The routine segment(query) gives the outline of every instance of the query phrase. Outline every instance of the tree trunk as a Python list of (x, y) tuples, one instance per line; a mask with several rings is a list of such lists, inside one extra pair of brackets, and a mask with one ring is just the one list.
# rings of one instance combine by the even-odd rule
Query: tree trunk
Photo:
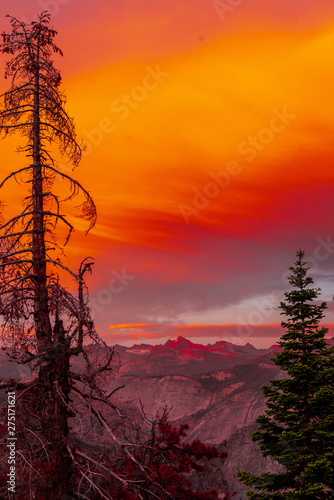
[(71, 468), (71, 460), (67, 448), (69, 430), (68, 423), (68, 412), (67, 408), (69, 388), (68, 387), (68, 378), (69, 362), (66, 350), (60, 349), (54, 358), (47, 362), (40, 374), (40, 382), (42, 385), (42, 396), (41, 400), (42, 414), (42, 433), (48, 444), (52, 466), (48, 475), (46, 485), (41, 485), (41, 492), (45, 495), (48, 500), (56, 500), (61, 499), (63, 495), (69, 491), (70, 474)]
[(46, 486), (42, 484), (39, 494), (41, 498), (45, 497), (49, 500), (59, 500), (69, 489), (70, 471), (71, 460), (67, 450), (68, 432), (68, 414), (66, 405), (69, 393), (68, 382), (69, 364), (65, 343), (58, 342), (55, 346), (53, 341), (48, 298), (47, 279), (47, 265), (46, 260), (44, 208), (43, 175), (41, 153), (40, 102), (39, 89), (39, 52), (37, 48), (34, 90), (33, 127), (32, 131), (33, 141), (33, 178), (32, 182), (33, 198), (33, 235), (32, 239), (34, 290), (34, 319), (38, 350), (41, 361), (39, 373), (39, 380), (41, 387), (41, 411), (42, 433), (48, 444), (51, 456), (53, 467), (49, 474)]

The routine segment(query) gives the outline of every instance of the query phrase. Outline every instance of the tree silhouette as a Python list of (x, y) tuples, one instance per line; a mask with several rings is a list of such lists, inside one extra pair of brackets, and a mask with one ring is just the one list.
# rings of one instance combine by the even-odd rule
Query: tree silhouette
[[(61, 247), (57, 242), (56, 231), (60, 223), (67, 229), (66, 244), (74, 228), (62, 211), (63, 203), (79, 196), (79, 216), (87, 222), (87, 232), (95, 225), (96, 209), (90, 194), (73, 178), (60, 170), (55, 159), (55, 147), (74, 169), (80, 162), (82, 149), (76, 138), (74, 123), (64, 109), (66, 99), (60, 89), (61, 77), (52, 60), (52, 54), (63, 55), (54, 42), (56, 31), (49, 27), (50, 15), (46, 12), (40, 14), (38, 22), (27, 24), (10, 16), (11, 32), (2, 34), (1, 52), (11, 57), (7, 63), (5, 77), (10, 80), (10, 89), (1, 96), (0, 131), (4, 137), (17, 133), (26, 140), (19, 150), (28, 158), (27, 165), (12, 172), (1, 182), (0, 188), (13, 179), (26, 188), (22, 212), (2, 222), (0, 265), (0, 313), (3, 319), (2, 341), (12, 359), (30, 366), (36, 376), (32, 381), (3, 381), (0, 387), (5, 388), (11, 387), (21, 391), (19, 425), (27, 446), (19, 455), (29, 463), (27, 474), (39, 467), (43, 469), (43, 478), (35, 477), (36, 498), (58, 499), (70, 489), (72, 462), (71, 452), (68, 447), (69, 417), (74, 414), (71, 408), (70, 391), (81, 391), (81, 397), (86, 398), (88, 393), (75, 384), (75, 379), (84, 387), (89, 386), (90, 396), (103, 397), (103, 391), (99, 388), (98, 379), (102, 372), (112, 371), (113, 350), (98, 338), (87, 306), (88, 294), (84, 279), (85, 274), (91, 271), (92, 259), (84, 259), (77, 273), (70, 270), (59, 258)], [(86, 376), (70, 373), (70, 357), (80, 354), (86, 359)], [(78, 291), (77, 297), (70, 293), (61, 285), (59, 274), (66, 272), (75, 280)], [(57, 177), (68, 183), (68, 192), (64, 194), (64, 181), (61, 195), (55, 191)], [(93, 343), (88, 350), (84, 347), (84, 337), (90, 337)]]
[(244, 472), (239, 472), (238, 476), (247, 485), (256, 488), (257, 492), (247, 492), (250, 499), (261, 499), (328, 500), (334, 498), (334, 350), (328, 346), (325, 335), (329, 329), (319, 327), (319, 323), (327, 306), (325, 302), (318, 304), (313, 302), (320, 295), (320, 289), (308, 287), (313, 283), (313, 279), (307, 275), (308, 268), (304, 258), (304, 251), (298, 250), (295, 266), (290, 268), (292, 273), (288, 280), (293, 287), (292, 291), (285, 293), (286, 302), (281, 302), (280, 308), (288, 318), (281, 326), (287, 330), (279, 343), (282, 350), (276, 355), (274, 362), (286, 372), (287, 376), (281, 380), (271, 380), (270, 384), (263, 386), (263, 393), (268, 398), (266, 414), (258, 417), (259, 430), (252, 435), (253, 441), (259, 441), (263, 456), (270, 456), (281, 465), (281, 473), (263, 473), (257, 476)]

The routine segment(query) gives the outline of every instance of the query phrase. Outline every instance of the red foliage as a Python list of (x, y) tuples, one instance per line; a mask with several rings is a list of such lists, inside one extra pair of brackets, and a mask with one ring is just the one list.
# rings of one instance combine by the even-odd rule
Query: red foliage
[[(187, 435), (188, 425), (183, 425), (176, 427), (169, 423), (165, 416), (156, 422), (152, 422), (151, 436), (149, 440), (133, 447), (131, 451), (134, 457), (143, 467), (143, 471), (131, 458), (127, 457), (113, 464), (114, 471), (128, 482), (130, 488), (124, 488), (115, 482), (109, 491), (120, 500), (138, 500), (140, 494), (145, 500), (149, 500), (157, 497), (161, 500), (169, 500), (173, 498), (180, 500), (219, 500), (218, 492), (214, 490), (200, 492), (194, 491), (191, 479), (191, 473), (201, 473), (206, 469), (208, 461), (215, 459), (225, 460), (227, 452), (220, 453), (215, 447), (207, 445), (197, 440), (190, 443), (183, 442)], [(229, 498), (225, 492), (225, 499)], [(131, 488), (132, 483), (136, 487)]]

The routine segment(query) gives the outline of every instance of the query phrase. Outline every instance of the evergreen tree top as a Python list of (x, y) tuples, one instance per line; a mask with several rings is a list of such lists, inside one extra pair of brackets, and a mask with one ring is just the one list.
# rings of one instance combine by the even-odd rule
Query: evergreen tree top
[(305, 252), (299, 249), (295, 265), (289, 268), (292, 272), (288, 280), (294, 289), (285, 293), (286, 301), (280, 304), (281, 312), (288, 318), (280, 324), (286, 330), (279, 343), (281, 349), (273, 360), (286, 374), (285, 378), (271, 381), (263, 387), (263, 392), (267, 399), (267, 408), (264, 415), (260, 415), (256, 420), (260, 427), (252, 436), (252, 441), (258, 441), (263, 455), (270, 457), (281, 466), (278, 473), (265, 472), (256, 476), (246, 472), (238, 472), (238, 477), (257, 491), (247, 492), (248, 498), (255, 500), (325, 500), (334, 499), (334, 349), (329, 347), (325, 337), (328, 329), (319, 325), (320, 321), (324, 316), (323, 312), (327, 306), (325, 302), (320, 303), (316, 301), (320, 294), (320, 289), (310, 287), (315, 282), (307, 274), (309, 268), (304, 258)]
[(309, 268), (306, 261), (304, 260), (305, 252), (300, 249), (297, 253), (297, 260), (294, 266), (289, 268), (292, 272), (289, 278), (289, 282), (294, 288), (290, 291), (285, 293), (286, 301), (280, 303), (281, 314), (286, 316), (288, 320), (280, 322), (282, 327), (288, 331), (282, 336), (282, 340), (278, 343), (283, 348), (287, 347), (287, 341), (303, 340), (303, 344), (314, 342), (316, 338), (323, 339), (322, 346), (327, 345), (324, 336), (329, 329), (324, 328), (318, 329), (319, 322), (324, 316), (324, 311), (327, 307), (326, 302), (317, 303), (313, 302), (317, 299), (321, 292), (320, 288), (309, 288), (314, 282), (313, 278), (307, 275)]

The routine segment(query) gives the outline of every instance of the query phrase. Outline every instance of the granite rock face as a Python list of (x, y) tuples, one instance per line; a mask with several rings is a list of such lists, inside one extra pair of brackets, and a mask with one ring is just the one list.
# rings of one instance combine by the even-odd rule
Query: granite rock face
[(251, 441), (251, 434), (256, 430), (257, 426), (255, 423), (243, 427), (230, 436), (226, 444), (226, 448), (228, 453), (228, 457), (221, 467), (221, 472), (228, 486), (229, 492), (236, 492), (235, 500), (246, 500), (245, 491), (250, 490), (250, 488), (241, 483), (236, 476), (237, 470), (246, 471), (255, 474), (266, 471), (274, 472), (275, 473), (280, 472), (281, 468), (277, 463), (272, 461), (270, 457), (263, 457), (259, 449), (258, 444)]
[(170, 409), (169, 418), (176, 424), (187, 423), (189, 427), (187, 440), (199, 439), (208, 444), (213, 444), (228, 452), (229, 458), (217, 468), (215, 478), (210, 477), (211, 485), (217, 478), (217, 485), (226, 482), (228, 491), (235, 491), (237, 500), (246, 499), (244, 492), (246, 488), (234, 475), (238, 469), (253, 472), (278, 470), (277, 465), (267, 458), (262, 457), (258, 445), (251, 441), (251, 433), (256, 429), (255, 418), (264, 411), (266, 406), (261, 387), (272, 379), (281, 378), (285, 375), (273, 362), (274, 351), (270, 351), (265, 354), (254, 358), (244, 360), (244, 364), (240, 364), (224, 370), (216, 370), (189, 376), (181, 375), (137, 376), (120, 374), (113, 382), (114, 386), (126, 384), (124, 388), (117, 392), (118, 405), (125, 408), (143, 406), (146, 415), (153, 417), (161, 413), (166, 406)]
[(210, 404), (211, 396), (196, 379), (178, 375), (168, 375), (159, 377), (120, 377), (115, 380), (115, 387), (119, 384), (125, 384), (124, 388), (117, 392), (116, 397), (123, 408), (127, 404), (138, 407), (142, 404), (146, 414), (152, 416), (161, 415), (163, 410), (167, 406), (170, 411), (170, 419), (175, 420), (179, 419), (185, 416), (188, 417), (192, 414), (204, 409)]
[(271, 379), (282, 376), (282, 371), (269, 359), (274, 355), (269, 353), (243, 365), (234, 366), (230, 369), (214, 371), (208, 373), (190, 376), (178, 375), (146, 376), (120, 375), (114, 380), (111, 388), (124, 384), (124, 388), (116, 393), (116, 398), (121, 406), (128, 404), (132, 406), (143, 406), (147, 414), (153, 416), (161, 414), (166, 405), (170, 410), (170, 419), (174, 421), (186, 421), (189, 425), (189, 439), (199, 439), (207, 443), (218, 444), (227, 439), (238, 430), (253, 423), (255, 419), (265, 409), (265, 401), (261, 390), (262, 386)]

